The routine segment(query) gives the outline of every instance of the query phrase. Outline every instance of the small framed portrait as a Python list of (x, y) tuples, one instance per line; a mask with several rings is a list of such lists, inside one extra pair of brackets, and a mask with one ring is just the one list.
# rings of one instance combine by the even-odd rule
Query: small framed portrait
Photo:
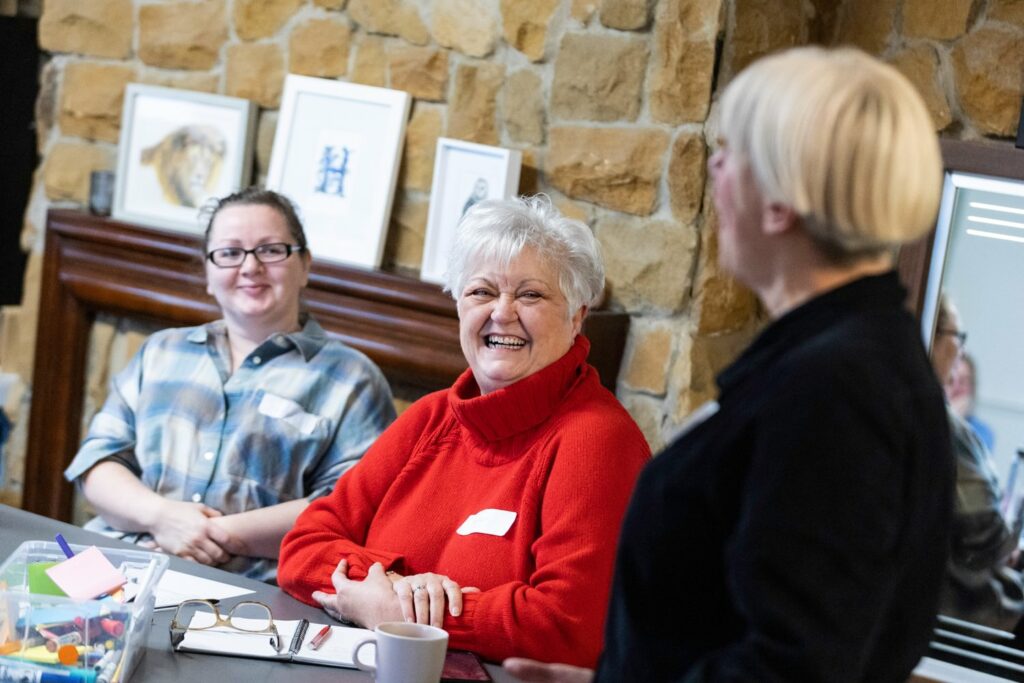
[(287, 195), (299, 207), (313, 258), (372, 268), (379, 267), (384, 247), (397, 178), (398, 165), (411, 101), (407, 92), (289, 74), (286, 79), (267, 180), (267, 187)]
[(199, 211), (208, 199), (225, 195), (247, 186), (251, 176), (256, 107), (245, 99), (132, 83), (126, 87), (112, 213), (114, 218), (168, 230), (192, 233), (202, 233)]
[(465, 212), (476, 203), (485, 199), (500, 199), (514, 197), (518, 190), (521, 162), (521, 151), (444, 138), (438, 138), (421, 275), (422, 280), (441, 284), (446, 269), (448, 253), (453, 243), (459, 221)]

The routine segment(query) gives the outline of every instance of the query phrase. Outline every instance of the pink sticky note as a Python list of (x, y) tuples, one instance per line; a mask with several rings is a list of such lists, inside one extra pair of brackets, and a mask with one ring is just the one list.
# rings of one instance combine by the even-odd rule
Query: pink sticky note
[(50, 578), (70, 597), (78, 599), (92, 599), (121, 587), (127, 581), (126, 577), (113, 566), (95, 545), (46, 570)]

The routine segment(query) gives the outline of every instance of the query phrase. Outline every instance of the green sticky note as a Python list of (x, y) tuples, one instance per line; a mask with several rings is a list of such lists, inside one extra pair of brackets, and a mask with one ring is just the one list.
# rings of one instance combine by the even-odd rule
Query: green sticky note
[(46, 570), (58, 564), (58, 562), (39, 562), (28, 565), (28, 574), (29, 592), (33, 594), (40, 594), (66, 597), (66, 593), (47, 575)]

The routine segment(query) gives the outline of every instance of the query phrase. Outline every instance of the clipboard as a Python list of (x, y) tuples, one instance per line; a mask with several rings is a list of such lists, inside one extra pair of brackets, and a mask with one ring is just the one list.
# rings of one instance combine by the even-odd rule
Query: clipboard
[[(271, 636), (265, 633), (249, 633), (222, 627), (199, 630), (186, 630), (180, 643), (172, 649), (176, 652), (193, 652), (227, 656), (289, 661), (346, 668), (356, 668), (352, 655), (357, 644), (374, 636), (372, 630), (335, 624), (312, 623), (305, 619), (295, 620), (280, 620), (274, 619), (282, 643), (287, 644), (279, 653), (274, 647)], [(331, 634), (318, 649), (311, 649), (310, 642), (319, 631), (329, 626)]]

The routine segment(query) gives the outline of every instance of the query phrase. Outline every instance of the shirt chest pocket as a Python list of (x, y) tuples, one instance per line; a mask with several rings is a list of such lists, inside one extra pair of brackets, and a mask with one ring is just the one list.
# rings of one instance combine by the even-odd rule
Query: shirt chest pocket
[(264, 393), (258, 405), (258, 411), (261, 415), (278, 420), (285, 424), (289, 425), (305, 437), (312, 435), (321, 422), (321, 417), (307, 412), (297, 402), (269, 393)]
[(308, 412), (297, 401), (267, 392), (261, 392), (240, 415), (233, 428), (228, 424), (225, 436), (229, 444), (228, 471), (232, 476), (255, 480), (266, 486), (274, 487), (297, 496), (305, 495), (303, 481), (306, 470), (314, 465), (334, 434), (335, 422), (329, 418)]

